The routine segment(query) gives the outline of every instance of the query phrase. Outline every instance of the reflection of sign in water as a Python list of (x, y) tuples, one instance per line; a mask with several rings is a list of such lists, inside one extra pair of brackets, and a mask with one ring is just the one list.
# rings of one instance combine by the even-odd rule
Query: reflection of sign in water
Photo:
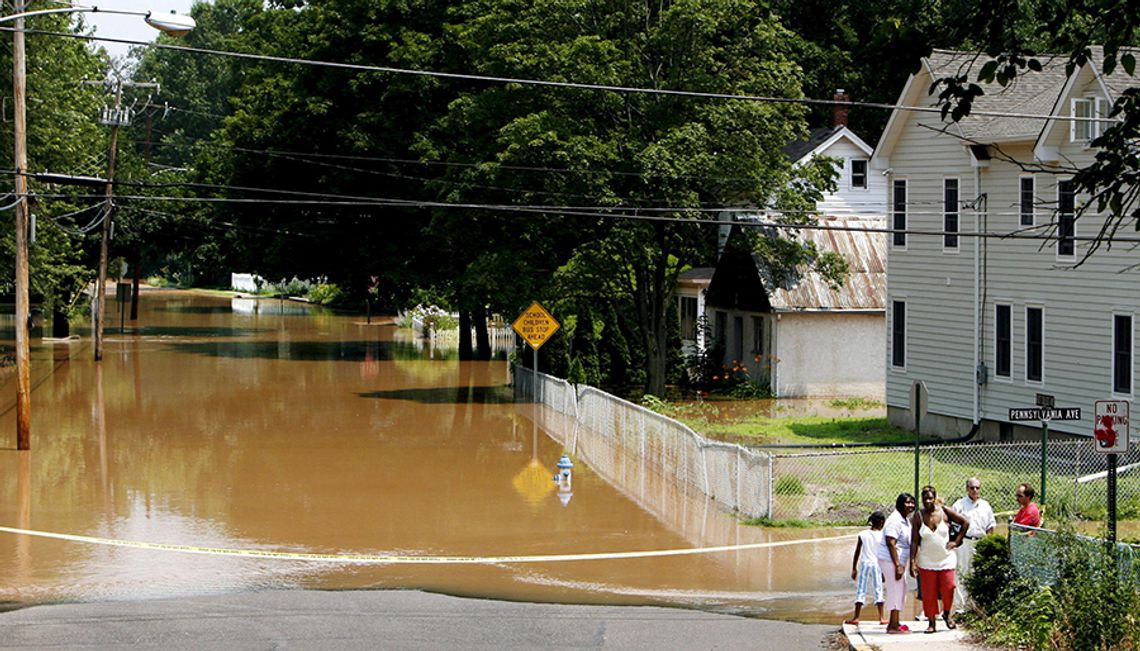
[(528, 465), (511, 479), (515, 489), (526, 502), (532, 504), (538, 504), (552, 491), (558, 486), (551, 481), (551, 473), (536, 459), (531, 459)]
[(536, 351), (561, 327), (557, 320), (537, 302), (535, 302), (519, 316), (512, 325), (513, 329)]

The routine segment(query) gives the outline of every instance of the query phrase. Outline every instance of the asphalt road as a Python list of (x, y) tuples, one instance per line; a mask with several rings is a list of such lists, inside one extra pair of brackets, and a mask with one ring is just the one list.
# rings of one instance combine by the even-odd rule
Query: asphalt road
[(356, 591), (328, 592), (298, 590), (232, 594), (162, 600), (83, 603), (37, 606), (0, 613), (0, 648), (107, 649), (362, 649), (558, 649), (581, 648), (632, 649), (736, 649), (817, 650), (825, 648), (825, 638), (839, 627), (753, 619), (688, 610), (652, 607), (554, 605), (468, 599), (414, 591)]

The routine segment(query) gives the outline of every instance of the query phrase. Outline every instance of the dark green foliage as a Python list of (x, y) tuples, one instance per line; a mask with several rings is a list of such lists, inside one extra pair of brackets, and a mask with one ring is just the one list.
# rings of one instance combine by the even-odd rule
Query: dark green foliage
[(1016, 571), (1010, 560), (1008, 539), (1003, 535), (992, 534), (977, 541), (971, 574), (965, 578), (968, 591), (978, 607), (986, 612), (997, 602), (1002, 591), (1016, 576)]
[(1053, 535), (1042, 535), (1021, 541), (1019, 548), (1032, 549), (1036, 557), (1048, 561), (1049, 567), (1042, 577), (1019, 576), (1010, 565), (1007, 538), (993, 534), (978, 543), (973, 572), (966, 582), (981, 613), (972, 626), (992, 644), (1040, 649), (1057, 649), (1079, 651), (1104, 651), (1135, 648), (1140, 639), (1140, 577), (1129, 553), (1122, 554), (1118, 547), (1063, 530)]

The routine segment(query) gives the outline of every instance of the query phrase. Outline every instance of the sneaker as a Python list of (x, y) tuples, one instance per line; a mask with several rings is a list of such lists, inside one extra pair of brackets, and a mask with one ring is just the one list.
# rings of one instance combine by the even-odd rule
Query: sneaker
[(898, 629), (904, 632), (909, 632), (909, 627), (902, 623)]
[(900, 626), (900, 629), (889, 629), (885, 632), (888, 634), (909, 634), (910, 630)]

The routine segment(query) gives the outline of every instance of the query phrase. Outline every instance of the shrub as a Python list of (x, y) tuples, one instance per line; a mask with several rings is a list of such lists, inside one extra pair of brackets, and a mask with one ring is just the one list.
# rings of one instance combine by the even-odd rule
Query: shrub
[(329, 305), (341, 301), (343, 297), (343, 292), (336, 284), (330, 283), (318, 283), (310, 288), (306, 296), (310, 302), (321, 305)]
[(1009, 544), (1006, 537), (996, 534), (992, 534), (977, 541), (971, 572), (965, 579), (967, 588), (974, 601), (983, 612), (990, 610), (992, 606), (996, 606), (1004, 588), (1011, 583), (1017, 574), (1009, 556)]

